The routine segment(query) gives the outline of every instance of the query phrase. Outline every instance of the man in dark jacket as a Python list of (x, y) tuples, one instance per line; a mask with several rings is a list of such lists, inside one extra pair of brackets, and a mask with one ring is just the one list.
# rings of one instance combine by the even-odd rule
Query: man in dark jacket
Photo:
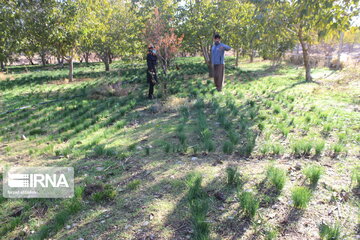
[(149, 84), (149, 92), (148, 97), (149, 99), (153, 99), (154, 97), (154, 86), (158, 83), (156, 70), (157, 60), (156, 51), (154, 47), (152, 46), (151, 45), (148, 49), (147, 60), (147, 67), (148, 65), (147, 72), (147, 81)]

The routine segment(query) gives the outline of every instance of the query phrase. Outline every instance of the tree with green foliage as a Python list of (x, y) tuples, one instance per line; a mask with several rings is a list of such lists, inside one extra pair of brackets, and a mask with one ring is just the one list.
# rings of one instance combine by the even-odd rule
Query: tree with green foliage
[(0, 38), (0, 59), (1, 69), (4, 70), (7, 63), (12, 61), (12, 57), (13, 53), (17, 52), (19, 48), (21, 40), (21, 22), (20, 18), (21, 14), (18, 7), (18, 2), (14, 0), (0, 0), (0, 33), (1, 31)]
[(291, 27), (291, 29), (296, 36), (301, 45), (303, 54), (303, 60), (306, 73), (305, 76), (306, 81), (312, 81), (310, 60), (309, 55), (309, 49), (311, 44), (319, 37), (324, 37), (330, 30), (343, 30), (349, 28), (352, 16), (358, 13), (359, 0), (349, 0), (345, 1), (329, 0), (319, 0), (315, 1), (311, 0), (291, 0), (280, 4), (275, 4), (278, 8), (278, 12), (282, 11), (286, 11), (286, 15)]
[(23, 25), (22, 30), (22, 37), (21, 50), (33, 65), (32, 59), (37, 52), (40, 55), (43, 66), (45, 66), (46, 62), (46, 55), (49, 54), (52, 47), (49, 43), (49, 39), (55, 26), (56, 19), (54, 19), (53, 11), (56, 7), (56, 2), (52, 1), (30, 1), (32, 2), (23, 1), (21, 4), (21, 17)]
[(197, 51), (201, 53), (204, 58), (204, 60), (208, 67), (209, 71), (209, 77), (213, 77), (213, 65), (211, 61), (211, 49), (213, 42), (212, 38), (216, 32), (216, 30), (220, 29), (220, 22), (215, 10), (216, 10), (216, 3), (209, 0), (197, 1), (199, 0), (185, 0), (183, 6), (181, 6), (177, 17), (179, 29), (180, 32), (184, 33), (184, 45), (183, 49), (186, 49), (186, 51), (191, 52)]
[(57, 55), (63, 57), (69, 64), (69, 81), (73, 81), (73, 62), (76, 55), (77, 50), (81, 42), (81, 38), (85, 30), (82, 19), (86, 16), (85, 7), (88, 1), (84, 0), (79, 0), (75, 1), (69, 0), (58, 2), (58, 3), (52, 14), (53, 14), (55, 20), (54, 27), (49, 39), (50, 43), (54, 48)]
[(140, 36), (140, 29), (141, 25), (134, 12), (131, 7), (131, 5), (128, 1), (120, 0), (115, 1), (105, 0), (101, 0), (86, 4), (86, 12), (90, 17), (82, 20), (84, 28), (84, 34), (82, 37), (81, 45), (93, 50), (98, 55), (105, 65), (105, 70), (109, 72), (113, 54), (114, 55), (121, 56), (128, 56), (137, 53), (141, 43)]
[(251, 48), (250, 39), (251, 38), (250, 34), (256, 26), (253, 21), (255, 10), (255, 5), (249, 2), (244, 2), (233, 0), (232, 1), (224, 2), (224, 7), (228, 14), (222, 14), (223, 18), (228, 18), (223, 20), (223, 22), (226, 22), (224, 28), (219, 30), (220, 34), (229, 40), (229, 44), (235, 49), (236, 55), (235, 66), (238, 66), (239, 62), (239, 57), (240, 53), (253, 52), (249, 49)]

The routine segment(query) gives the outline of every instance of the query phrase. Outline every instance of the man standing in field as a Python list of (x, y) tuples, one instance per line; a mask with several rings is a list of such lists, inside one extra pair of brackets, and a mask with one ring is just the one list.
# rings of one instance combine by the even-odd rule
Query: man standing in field
[(158, 83), (156, 70), (157, 60), (156, 51), (154, 46), (152, 45), (150, 45), (148, 49), (147, 58), (147, 67), (148, 65), (147, 72), (147, 81), (149, 84), (149, 90), (148, 97), (149, 99), (153, 99), (154, 97), (154, 86)]
[(224, 58), (224, 51), (227, 51), (231, 49), (231, 47), (220, 42), (221, 38), (219, 34), (215, 34), (214, 37), (214, 44), (212, 48), (211, 54), (212, 58), (212, 63), (214, 67), (214, 81), (217, 91), (221, 91), (224, 81), (224, 76), (225, 68), (224, 63), (225, 65)]

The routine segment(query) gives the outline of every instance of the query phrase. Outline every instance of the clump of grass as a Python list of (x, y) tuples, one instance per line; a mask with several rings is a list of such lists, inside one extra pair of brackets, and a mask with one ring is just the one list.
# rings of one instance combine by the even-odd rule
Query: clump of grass
[(288, 101), (292, 103), (293, 101), (294, 103), (295, 97), (290, 95), (291, 96), (287, 96), (287, 99), (290, 100)]
[(255, 119), (255, 118), (257, 114), (257, 112), (255, 111), (250, 111), (249, 115), (251, 120)]
[(187, 197), (189, 201), (190, 201), (197, 198), (205, 198), (206, 196), (206, 192), (202, 189), (201, 185), (202, 181), (202, 176), (198, 173), (191, 173), (186, 177), (185, 182), (186, 185), (189, 189)]
[(238, 198), (240, 203), (240, 207), (246, 217), (251, 218), (253, 218), (256, 214), (257, 211), (259, 207), (259, 202), (256, 198), (253, 193), (244, 191), (240, 193), (238, 193)]
[(141, 180), (140, 179), (136, 179), (131, 181), (127, 184), (126, 188), (130, 190), (134, 190), (138, 188), (141, 184)]
[(180, 133), (177, 135), (177, 136), (181, 145), (185, 145), (186, 143), (187, 136), (186, 136), (184, 132)]
[(273, 109), (273, 113), (275, 114), (279, 114), (281, 111), (281, 109), (279, 105), (275, 105)]
[(313, 146), (311, 141), (306, 139), (302, 139), (294, 143), (292, 147), (293, 150), (293, 153), (297, 156), (306, 156), (310, 155), (311, 151)]
[(215, 151), (215, 145), (213, 141), (209, 139), (210, 140), (206, 140), (204, 143), (204, 147), (206, 151), (211, 152)]
[(228, 120), (225, 120), (225, 121), (222, 125), (224, 129), (228, 131), (229, 130), (232, 128), (232, 122)]
[(267, 130), (266, 132), (265, 130), (264, 137), (266, 141), (269, 141), (271, 136), (273, 132), (271, 130)]
[(250, 107), (254, 107), (255, 105), (255, 101), (253, 100), (248, 100), (246, 104), (250, 105)]
[(271, 148), (272, 154), (277, 155), (281, 154), (283, 152), (283, 148), (281, 144), (273, 143), (275, 144), (271, 144)]
[(317, 165), (311, 165), (304, 168), (303, 172), (306, 177), (310, 180), (311, 185), (316, 185), (319, 180), (321, 176), (324, 172), (324, 170), (321, 166)]
[(266, 173), (266, 177), (270, 184), (276, 188), (277, 192), (282, 192), (280, 191), (284, 188), (286, 180), (286, 174), (285, 170), (283, 170), (272, 165), (273, 166), (269, 166)]
[(191, 220), (193, 227), (193, 233), (194, 239), (202, 240), (202, 239), (206, 240), (209, 239), (210, 229), (209, 223), (206, 221), (206, 217), (208, 210), (209, 206), (208, 201), (207, 199), (195, 199), (189, 202), (191, 216)]
[(165, 153), (169, 153), (171, 149), (171, 144), (169, 142), (165, 142), (163, 143), (164, 151)]
[(325, 141), (321, 140), (320, 140), (316, 142), (315, 143), (315, 147), (314, 145), (315, 150), (315, 154), (318, 156), (322, 153), (325, 147)]
[(10, 153), (11, 149), (11, 147), (10, 146), (6, 146), (5, 148), (5, 152), (8, 153)]
[(97, 192), (93, 194), (92, 195), (92, 199), (96, 202), (100, 202), (106, 200), (106, 201), (110, 201), (114, 199), (117, 195), (117, 193), (113, 186), (109, 184), (106, 184), (103, 191)]
[(198, 98), (195, 104), (194, 103), (194, 108), (198, 110), (199, 110), (205, 107), (205, 104), (203, 99), (202, 98)]
[(307, 188), (302, 186), (296, 186), (292, 191), (292, 200), (295, 207), (303, 209), (306, 208), (309, 202), (312, 195), (311, 191)]
[(275, 228), (269, 228), (270, 229), (266, 229), (264, 232), (264, 239), (267, 240), (273, 240), (277, 239), (278, 234), (279, 234), (277, 229)]
[(346, 139), (347, 133), (341, 132), (343, 133), (339, 133), (338, 136), (338, 138), (339, 142), (344, 143)]
[(190, 114), (189, 110), (187, 106), (181, 106), (180, 109), (180, 113), (184, 120), (188, 120), (190, 115)]
[(127, 123), (125, 120), (119, 120), (121, 121), (117, 121), (115, 125), (116, 129), (121, 129), (125, 127)]
[(241, 146), (240, 151), (239, 150), (241, 156), (248, 157), (251, 155), (255, 147), (255, 140), (256, 136), (251, 132), (250, 132), (246, 134), (245, 141), (244, 145)]
[(284, 124), (279, 124), (279, 127), (278, 127), (282, 135), (286, 138), (288, 135), (290, 131), (290, 128)]
[(323, 127), (323, 131), (322, 129), (323, 134), (328, 135), (333, 128), (333, 125), (330, 123), (325, 123)]
[(226, 114), (225, 110), (220, 109), (219, 108), (217, 112), (216, 112), (218, 120), (221, 125), (225, 125), (224, 124), (226, 120)]
[(242, 185), (242, 183), (241, 176), (236, 167), (228, 167), (226, 168), (227, 180), (227, 185), (230, 186), (237, 187)]
[(271, 148), (270, 148), (269, 144), (263, 144), (260, 148), (260, 150), (261, 154), (265, 155), (270, 152)]
[(223, 152), (226, 154), (232, 154), (234, 149), (234, 144), (230, 141), (225, 141), (223, 145)]
[(105, 146), (101, 145), (97, 145), (97, 147), (96, 145), (93, 151), (95, 156), (102, 156), (106, 155), (106, 153)]
[(255, 146), (256, 145), (252, 142), (247, 142), (240, 150), (240, 155), (245, 157), (249, 157), (252, 153)]
[(258, 125), (259, 130), (262, 132), (264, 130), (265, 126), (266, 125), (262, 122), (261, 121)]
[(329, 224), (321, 223), (319, 227), (319, 234), (321, 239), (326, 240), (336, 240), (340, 239), (341, 231), (341, 226), (337, 223), (336, 223), (333, 225), (327, 225)]
[(233, 145), (237, 145), (239, 142), (240, 138), (238, 134), (234, 131), (228, 131), (228, 137), (230, 141)]
[(239, 124), (240, 133), (241, 131), (242, 133), (245, 132), (246, 128), (247, 130), (247, 125), (245, 121), (243, 120), (241, 120)]
[(334, 156), (336, 156), (344, 152), (346, 152), (346, 150), (345, 145), (339, 142), (340, 143), (336, 143), (332, 145), (331, 149), (333, 153)]
[(270, 100), (266, 100), (264, 104), (265, 105), (267, 109), (271, 108), (272, 104), (272, 101)]
[(320, 119), (325, 120), (327, 120), (328, 116), (328, 114), (323, 112), (320, 112), (319, 115)]
[(191, 174), (186, 180), (186, 184), (189, 188), (187, 197), (190, 210), (191, 217), (191, 221), (193, 228), (193, 239), (205, 239), (203, 240), (209, 239), (210, 229), (209, 223), (206, 221), (206, 217), (208, 210), (209, 206), (208, 199), (206, 193), (201, 186), (202, 178), (199, 174)]

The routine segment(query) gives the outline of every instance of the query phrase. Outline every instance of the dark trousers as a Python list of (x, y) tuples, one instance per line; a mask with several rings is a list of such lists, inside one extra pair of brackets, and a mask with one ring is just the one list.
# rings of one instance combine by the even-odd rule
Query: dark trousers
[(214, 64), (214, 82), (217, 90), (220, 91), (222, 90), (222, 87), (224, 83), (224, 70), (225, 72), (224, 64)]
[[(147, 81), (149, 84), (149, 92), (148, 96), (151, 97), (153, 97), (154, 91), (154, 87), (158, 81), (157, 78), (157, 76), (156, 69), (153, 69), (149, 70), (148, 68), (147, 73)], [(155, 73), (154, 74), (154, 75), (151, 74), (150, 71)], [(153, 81), (154, 79), (155, 83)]]

